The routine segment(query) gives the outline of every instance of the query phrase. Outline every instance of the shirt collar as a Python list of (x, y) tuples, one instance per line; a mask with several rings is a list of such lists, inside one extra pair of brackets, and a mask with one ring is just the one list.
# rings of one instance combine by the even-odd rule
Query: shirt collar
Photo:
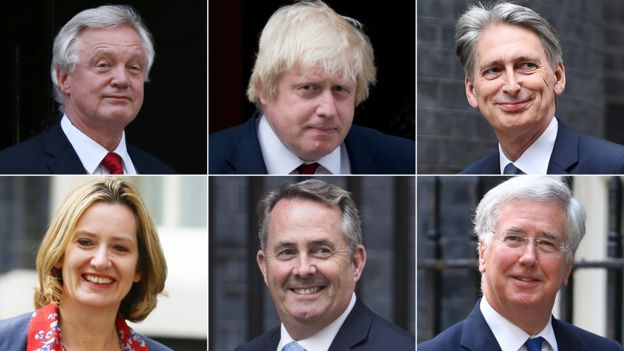
[[(109, 174), (108, 170), (100, 164), (108, 152), (108, 150), (89, 137), (72, 124), (68, 117), (64, 114), (61, 120), (61, 128), (71, 144), (88, 174)], [(123, 164), (123, 168), (124, 174), (137, 174), (136, 170), (127, 151), (125, 140), (125, 132), (122, 132), (121, 140), (113, 152), (117, 153), (122, 158)]]
[(542, 350), (551, 351), (559, 351), (551, 321), (547, 324), (544, 329), (536, 335), (530, 335), (498, 313), (497, 311), (493, 309), (484, 296), (481, 300), (479, 307), (483, 316), (495, 337), (502, 351), (526, 351), (524, 344), (529, 337), (534, 337), (541, 336), (547, 341), (548, 345), (543, 345)]
[(283, 323), (281, 323), (281, 338), (276, 351), (281, 351), (284, 346), (293, 341), (295, 341), (307, 350), (322, 351), (328, 350), (342, 325), (353, 308), (356, 301), (356, 296), (354, 291), (349, 304), (343, 313), (339, 317), (317, 333), (307, 338), (300, 340), (293, 340), (291, 336), (288, 333)]
[[(290, 151), (282, 142), (269, 124), (265, 116), (263, 114), (258, 123), (258, 137), (265, 164), (268, 174), (298, 174), (297, 168), (302, 164), (306, 162)], [(316, 161), (320, 166), (316, 174), (350, 174), (350, 166), (347, 155), (346, 148), (341, 144), (329, 154)]]
[[(553, 150), (558, 130), (558, 123), (556, 117), (553, 117), (547, 128), (545, 130), (535, 142), (528, 147), (525, 151), (513, 164), (527, 174), (547, 174), (549, 160)], [(507, 164), (512, 162), (505, 155), (499, 142), (500, 167), (501, 175)]]

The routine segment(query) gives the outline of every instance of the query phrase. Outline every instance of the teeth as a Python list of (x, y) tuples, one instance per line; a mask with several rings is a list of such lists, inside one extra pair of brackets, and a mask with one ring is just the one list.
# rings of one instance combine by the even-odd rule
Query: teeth
[(98, 284), (110, 284), (115, 280), (108, 278), (95, 276), (89, 275), (84, 275), (83, 277), (87, 280), (93, 283)]
[(317, 292), (321, 290), (321, 288), (319, 287), (316, 287), (312, 288), (297, 288), (293, 289), (295, 293), (300, 294), (312, 294)]

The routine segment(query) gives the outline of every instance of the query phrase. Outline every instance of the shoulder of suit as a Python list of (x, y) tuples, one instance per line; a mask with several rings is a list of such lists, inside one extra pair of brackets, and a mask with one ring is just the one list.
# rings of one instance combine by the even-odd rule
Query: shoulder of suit
[(571, 324), (564, 321), (554, 319), (554, 324), (555, 334), (563, 334), (562, 337), (566, 337), (566, 335), (574, 334), (575, 338), (582, 342), (584, 346), (592, 346), (594, 349), (603, 351), (616, 350), (621, 350), (620, 345), (615, 341), (605, 337), (600, 336)]
[[(235, 351), (249, 351), (264, 350), (271, 347), (274, 349), (278, 347), (280, 328), (279, 326), (268, 331), (245, 343), (235, 348)], [(273, 343), (270, 338), (277, 332), (277, 343)]]

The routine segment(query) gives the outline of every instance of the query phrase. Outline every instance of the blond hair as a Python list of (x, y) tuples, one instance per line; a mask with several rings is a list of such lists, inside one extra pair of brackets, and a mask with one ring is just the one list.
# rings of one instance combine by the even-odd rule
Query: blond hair
[(247, 91), (248, 99), (261, 110), (260, 92), (270, 100), (275, 97), (279, 75), (296, 67), (320, 67), (326, 72), (332, 74), (338, 73), (356, 84), (355, 99), (356, 106), (368, 97), (370, 85), (375, 83), (376, 72), (373, 49), (367, 36), (362, 32), (360, 23), (348, 17), (339, 15), (322, 1), (303, 1), (282, 7), (273, 14), (265, 26), (261, 34), (257, 56)]
[(167, 267), (155, 226), (136, 188), (130, 183), (120, 178), (112, 177), (90, 182), (76, 189), (65, 201), (52, 221), (39, 248), (36, 259), (36, 268), (38, 275), (39, 285), (34, 294), (34, 300), (35, 308), (40, 308), (50, 303), (60, 304), (64, 289), (62, 271), (54, 266), (64, 259), (64, 254), (71, 241), (74, 230), (79, 220), (86, 210), (97, 203), (107, 203), (125, 205), (133, 212), (137, 222), (138, 263), (136, 268), (141, 274), (141, 280), (133, 285), (120, 304), (119, 313), (125, 318), (134, 322), (143, 320), (157, 305), (157, 295), (163, 291), (167, 273)]

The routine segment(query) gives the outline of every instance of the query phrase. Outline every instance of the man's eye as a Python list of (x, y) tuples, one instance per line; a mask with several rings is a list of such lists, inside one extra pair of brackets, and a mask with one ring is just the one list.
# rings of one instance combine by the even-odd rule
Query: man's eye
[(291, 249), (282, 249), (284, 250), (280, 250), (277, 254), (278, 257), (283, 258), (289, 257), (293, 255), (294, 255), (294, 251)]
[(325, 257), (330, 256), (333, 252), (330, 248), (326, 247), (318, 247), (314, 253), (314, 254), (321, 257)]
[(487, 78), (490, 77), (494, 77), (498, 75), (501, 71), (501, 69), (497, 67), (491, 67), (493, 68), (489, 68), (483, 71), (482, 75)]
[(519, 66), (520, 69), (524, 71), (529, 71), (533, 70), (537, 68), (537, 65), (533, 63), (529, 62), (525, 62), (527, 63), (521, 63)]

